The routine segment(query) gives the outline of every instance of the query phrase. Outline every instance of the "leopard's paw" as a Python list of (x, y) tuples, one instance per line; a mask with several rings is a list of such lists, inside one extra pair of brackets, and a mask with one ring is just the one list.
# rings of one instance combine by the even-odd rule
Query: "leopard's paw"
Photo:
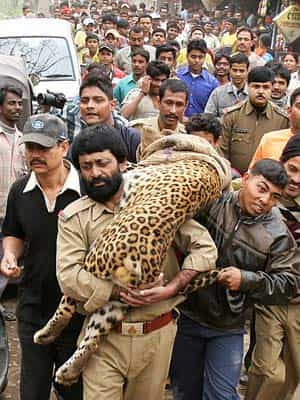
[(72, 367), (64, 364), (57, 371), (55, 377), (55, 381), (60, 384), (66, 386), (70, 386), (75, 383), (76, 383), (79, 378), (81, 371), (76, 371), (69, 367)]
[(33, 339), (35, 344), (45, 345), (49, 344), (55, 341), (58, 336), (59, 335), (53, 334), (52, 334), (51, 330), (49, 330), (47, 326), (46, 326), (35, 333)]

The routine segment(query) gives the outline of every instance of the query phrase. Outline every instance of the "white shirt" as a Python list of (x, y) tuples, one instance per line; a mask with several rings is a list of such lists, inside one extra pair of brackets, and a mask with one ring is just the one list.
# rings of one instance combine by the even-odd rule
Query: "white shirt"
[(25, 193), (33, 190), (37, 186), (41, 191), (43, 195), (48, 212), (54, 212), (55, 208), (56, 202), (57, 197), (62, 194), (67, 190), (72, 190), (77, 192), (81, 196), (80, 184), (79, 175), (77, 171), (73, 165), (68, 161), (64, 159), (64, 165), (70, 170), (63, 186), (57, 195), (55, 200), (52, 202), (49, 200), (46, 194), (40, 185), (37, 179), (36, 175), (34, 171), (32, 171), (29, 179), (23, 191)]
[(288, 92), (287, 92), (289, 96), (293, 93), (294, 90), (300, 87), (300, 71), (297, 71), (291, 74), (291, 78), (288, 89)]

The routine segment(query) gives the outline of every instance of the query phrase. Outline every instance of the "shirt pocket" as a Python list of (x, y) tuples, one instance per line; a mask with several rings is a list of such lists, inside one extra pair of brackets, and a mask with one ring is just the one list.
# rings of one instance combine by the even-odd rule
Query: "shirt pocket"
[(231, 149), (232, 153), (236, 156), (243, 156), (248, 155), (251, 141), (251, 135), (248, 129), (234, 127), (233, 130), (231, 142)]

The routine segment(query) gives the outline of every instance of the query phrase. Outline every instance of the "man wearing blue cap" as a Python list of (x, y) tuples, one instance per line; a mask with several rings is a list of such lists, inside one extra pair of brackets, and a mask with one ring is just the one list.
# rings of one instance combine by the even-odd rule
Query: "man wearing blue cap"
[[(18, 326), (18, 331), (22, 354), (21, 361), (20, 400), (37, 400), (49, 398), (51, 389), (53, 372), (71, 356), (76, 347), (76, 339), (81, 328), (82, 319), (78, 314), (74, 316), (72, 323), (64, 331), (60, 338), (53, 343), (43, 346), (33, 343), (33, 334), (44, 325), (53, 314), (61, 298), (61, 293), (56, 278), (56, 253), (57, 219), (59, 212), (81, 195), (79, 176), (74, 167), (64, 159), (68, 150), (67, 132), (64, 123), (58, 117), (48, 114), (38, 114), (29, 118), (25, 124), (21, 141), (25, 146), (25, 157), (31, 173), (18, 180), (12, 185), (8, 198), (7, 207), (2, 229), (4, 238), (3, 243), (4, 254), (0, 269), (2, 273), (8, 277), (17, 277), (22, 272), (17, 262), (22, 255), (25, 263), (21, 281), (21, 294), (17, 310)], [(69, 400), (81, 400), (81, 382), (67, 388), (57, 385), (55, 388), (60, 399)]]

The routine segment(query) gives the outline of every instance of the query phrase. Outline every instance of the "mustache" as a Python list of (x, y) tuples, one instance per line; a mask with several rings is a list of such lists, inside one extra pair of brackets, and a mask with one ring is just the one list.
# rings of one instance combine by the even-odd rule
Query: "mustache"
[(297, 187), (300, 187), (300, 183), (298, 182), (293, 181), (295, 180), (290, 179), (288, 183), (293, 185)]
[(38, 158), (35, 158), (30, 161), (30, 166), (35, 163), (44, 164), (42, 165), (47, 165), (45, 161)]
[(97, 184), (103, 183), (106, 184), (110, 183), (111, 179), (110, 178), (100, 177), (95, 177), (97, 178), (93, 178), (90, 182), (91, 185), (93, 186)]
[(172, 114), (168, 114), (167, 117), (171, 118), (175, 118), (178, 119), (177, 115)]

